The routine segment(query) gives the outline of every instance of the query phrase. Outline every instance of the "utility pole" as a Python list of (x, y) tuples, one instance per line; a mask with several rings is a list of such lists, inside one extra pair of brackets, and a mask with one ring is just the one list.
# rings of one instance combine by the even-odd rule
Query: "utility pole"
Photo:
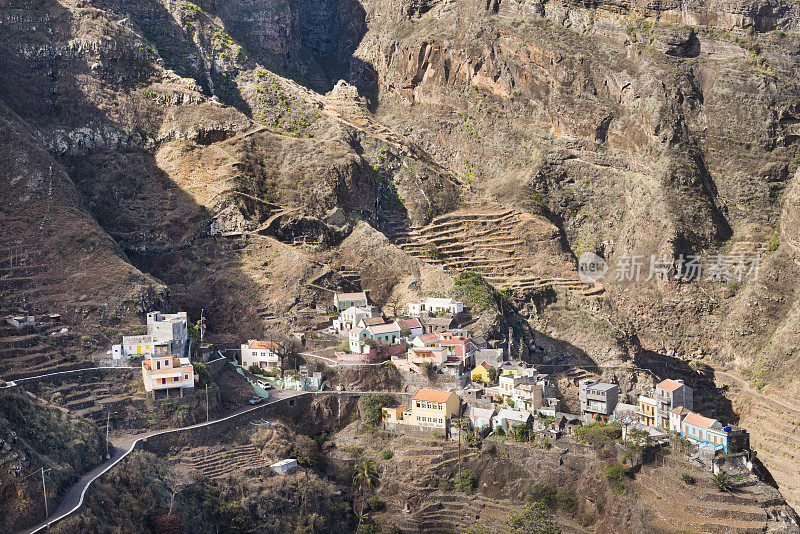
[[(50, 470), (49, 467), (46, 471), (42, 465), (41, 472), (43, 488), (43, 493), (45, 512), (45, 522), (49, 516), (46, 489), (45, 472)], [(48, 528), (49, 530), (49, 523)]]
[(207, 423), (209, 420), (209, 401), (208, 390), (208, 386), (207, 382), (205, 386), (206, 392), (206, 405), (207, 419)]
[(109, 448), (109, 436), (110, 420), (110, 416), (111, 412), (109, 410), (107, 413), (107, 418), (106, 439), (106, 459), (110, 459)]
[(200, 334), (200, 345), (202, 349), (205, 326), (204, 315), (204, 309), (201, 309), (201, 315), (200, 320), (198, 324), (198, 326)]

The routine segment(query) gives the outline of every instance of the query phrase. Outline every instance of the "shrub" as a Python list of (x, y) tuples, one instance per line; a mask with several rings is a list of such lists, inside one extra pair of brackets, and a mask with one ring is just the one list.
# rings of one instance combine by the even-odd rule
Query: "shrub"
[(210, 379), (210, 373), (208, 367), (205, 363), (197, 361), (192, 363), (194, 371), (199, 377), (199, 383), (202, 384), (209, 383)]
[(681, 479), (685, 484), (689, 485), (693, 485), (695, 483), (695, 479), (690, 473), (686, 472), (685, 472), (681, 475)]
[(376, 496), (370, 496), (366, 501), (366, 505), (369, 510), (374, 512), (375, 511), (379, 511), (385, 509), (385, 502), (380, 499)]
[(560, 510), (571, 513), (574, 513), (577, 506), (577, 502), (574, 490), (570, 487), (562, 486), (557, 490), (555, 498), (557, 506)]
[(467, 493), (471, 493), (475, 490), (476, 482), (476, 477), (474, 473), (467, 469), (462, 469), (460, 475), (456, 481), (456, 490)]
[(535, 483), (528, 491), (525, 495), (525, 500), (530, 503), (535, 502), (540, 502), (548, 508), (553, 509), (557, 506), (556, 493), (549, 487), (542, 483)]
[(629, 475), (629, 469), (626, 467), (618, 463), (614, 463), (606, 466), (605, 471), (605, 475), (608, 479), (613, 480), (621, 480), (625, 478)]
[(599, 444), (609, 439), (614, 440), (621, 438), (622, 432), (621, 425), (615, 422), (613, 423), (595, 422), (575, 427), (575, 434), (578, 439), (589, 444)]
[(712, 475), (712, 484), (720, 491), (724, 491), (729, 492), (732, 488), (732, 481), (727, 473), (722, 471)]
[(507, 400), (506, 398), (506, 403), (509, 407), (513, 408), (515, 405), (513, 399), (509, 398)]
[(438, 486), (440, 490), (445, 491), (452, 491), (452, 490), (454, 486), (453, 481), (450, 479), (441, 479), (439, 482)]
[(627, 436), (627, 446), (632, 451), (641, 453), (643, 451), (651, 444), (651, 439), (650, 435), (647, 431), (636, 429), (629, 429)]
[(389, 449), (383, 449), (380, 453), (380, 458), (384, 460), (388, 460), (392, 458), (393, 456), (393, 452)]
[(508, 534), (526, 534), (530, 533), (545, 534), (560, 534), (561, 530), (555, 522), (546, 506), (539, 502), (533, 502), (510, 515), (507, 520)]
[(393, 406), (394, 400), (390, 395), (382, 393), (368, 394), (363, 396), (361, 400), (362, 420), (367, 424), (373, 426), (377, 426), (381, 423), (382, 417), (382, 407)]
[(253, 364), (249, 366), (248, 371), (249, 373), (257, 375), (262, 374), (262, 372), (261, 368), (254, 364)]

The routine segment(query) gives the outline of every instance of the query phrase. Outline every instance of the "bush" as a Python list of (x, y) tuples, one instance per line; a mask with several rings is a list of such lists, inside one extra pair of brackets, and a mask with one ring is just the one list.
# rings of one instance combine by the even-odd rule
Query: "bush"
[(681, 479), (685, 484), (690, 485), (696, 484), (695, 483), (695, 479), (690, 473), (686, 472), (685, 472), (681, 475)]
[(199, 383), (201, 384), (210, 383), (210, 373), (207, 365), (202, 362), (197, 361), (192, 363), (194, 371), (199, 377)]
[(383, 449), (380, 453), (380, 458), (384, 460), (388, 460), (392, 458), (393, 456), (393, 452), (389, 449)]
[(257, 375), (263, 374), (261, 368), (254, 364), (253, 364), (249, 366), (248, 371), (249, 373)]
[(528, 491), (525, 495), (525, 500), (530, 503), (535, 502), (540, 502), (548, 508), (551, 509), (555, 509), (557, 505), (556, 494), (550, 487), (542, 483), (535, 483)]
[(509, 407), (513, 408), (515, 405), (513, 399), (509, 398), (507, 400), (506, 398), (506, 403)]
[(365, 394), (361, 400), (362, 419), (367, 425), (376, 426), (380, 425), (382, 418), (382, 407), (393, 406), (394, 400), (390, 395), (382, 393), (375, 394)]
[(369, 510), (374, 512), (375, 511), (379, 511), (385, 509), (385, 502), (381, 500), (376, 496), (370, 496), (366, 501), (366, 505)]
[(621, 438), (622, 432), (621, 425), (615, 422), (613, 423), (594, 422), (588, 424), (577, 426), (574, 431), (577, 438), (582, 441), (593, 445), (602, 443), (607, 440), (616, 440)]
[(577, 502), (574, 490), (570, 487), (562, 486), (557, 490), (555, 498), (557, 506), (560, 510), (573, 514), (577, 507)]
[(445, 491), (452, 491), (454, 484), (452, 480), (450, 479), (441, 479), (439, 482), (438, 486), (440, 490)]
[(476, 477), (474, 473), (467, 469), (462, 469), (460, 476), (456, 480), (456, 490), (466, 493), (471, 493), (475, 490), (476, 484)]
[(629, 468), (626, 467), (618, 463), (614, 463), (606, 466), (605, 471), (605, 476), (611, 480), (615, 480), (619, 481), (629, 476)]
[(712, 484), (720, 491), (724, 491), (729, 492), (732, 488), (732, 481), (727, 473), (723, 471), (720, 471), (712, 476)]
[(313, 439), (304, 435), (298, 435), (293, 442), (291, 452), (292, 456), (297, 459), (298, 464), (307, 467), (314, 467), (318, 465), (322, 459), (319, 444)]

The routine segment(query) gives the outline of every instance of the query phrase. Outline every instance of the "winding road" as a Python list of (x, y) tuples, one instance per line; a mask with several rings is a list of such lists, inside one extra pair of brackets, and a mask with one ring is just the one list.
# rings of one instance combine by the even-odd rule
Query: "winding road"
[(288, 398), (309, 394), (309, 392), (282, 390), (275, 390), (268, 401), (254, 406), (244, 406), (223, 417), (206, 422), (178, 428), (160, 430), (134, 435), (121, 435), (110, 440), (113, 446), (113, 453), (109, 459), (81, 477), (78, 482), (67, 491), (56, 510), (44, 521), (37, 525), (21, 532), (25, 534), (31, 534), (43, 531), (53, 524), (77, 511), (82, 506), (87, 489), (96, 480), (115, 466), (124, 458), (131, 453), (140, 442), (154, 436), (199, 428), (223, 422)]

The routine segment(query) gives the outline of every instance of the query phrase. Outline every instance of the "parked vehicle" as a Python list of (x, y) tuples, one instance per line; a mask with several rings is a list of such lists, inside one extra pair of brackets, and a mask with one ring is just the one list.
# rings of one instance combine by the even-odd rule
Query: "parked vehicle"
[(260, 403), (263, 402), (264, 399), (261, 397), (256, 396), (252, 398), (247, 402), (251, 405), (255, 405)]
[(273, 388), (273, 386), (270, 381), (264, 380), (258, 380), (257, 383), (262, 389), (268, 390)]

